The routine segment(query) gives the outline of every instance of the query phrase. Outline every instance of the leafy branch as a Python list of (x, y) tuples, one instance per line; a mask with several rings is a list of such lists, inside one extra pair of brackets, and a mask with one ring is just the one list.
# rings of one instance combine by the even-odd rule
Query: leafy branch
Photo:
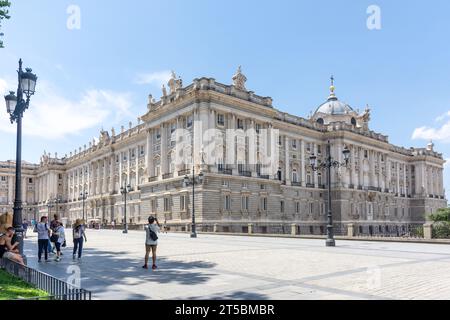
[[(11, 3), (7, 0), (0, 0), (0, 31), (1, 29), (1, 23), (3, 19), (10, 19), (9, 11), (8, 8), (10, 7)], [(4, 48), (2, 39), (1, 41), (0, 39), (0, 48)], [(0, 37), (4, 35), (0, 32)]]

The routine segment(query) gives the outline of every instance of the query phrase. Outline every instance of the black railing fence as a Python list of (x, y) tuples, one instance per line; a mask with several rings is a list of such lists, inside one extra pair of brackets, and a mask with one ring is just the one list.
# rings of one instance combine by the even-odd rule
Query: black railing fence
[(21, 265), (8, 259), (0, 259), (0, 268), (17, 277), (41, 290), (46, 291), (50, 296), (29, 298), (23, 300), (91, 300), (92, 296), (91, 292), (87, 290), (79, 288), (45, 273), (29, 267)]

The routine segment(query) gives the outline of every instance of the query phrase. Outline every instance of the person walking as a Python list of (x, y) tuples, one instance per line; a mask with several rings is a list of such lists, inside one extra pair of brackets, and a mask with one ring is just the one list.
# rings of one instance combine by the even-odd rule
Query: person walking
[(51, 231), (48, 227), (47, 222), (48, 222), (48, 218), (46, 216), (42, 216), (44, 217), (41, 217), (40, 223), (38, 223), (36, 227), (36, 231), (38, 234), (38, 262), (41, 262), (42, 253), (44, 252), (45, 256), (45, 260), (47, 263), (48, 259), (48, 248)]
[(26, 234), (27, 234), (28, 227), (29, 225), (27, 220), (25, 219), (22, 224), (23, 232), (25, 240), (27, 238)]
[(57, 239), (55, 243), (56, 251), (57, 257), (56, 255), (55, 261), (59, 262), (61, 259), (62, 254), (61, 249), (61, 248), (65, 246), (65, 229), (62, 223), (60, 221), (58, 225), (55, 229), (54, 234), (56, 234), (58, 238)]
[(83, 247), (83, 242), (87, 242), (87, 238), (85, 233), (85, 229), (84, 220), (80, 219), (77, 219), (73, 227), (73, 240), (74, 244), (73, 253), (73, 260), (75, 260), (77, 252), (78, 254), (78, 260), (81, 260)]
[(56, 243), (58, 239), (58, 237), (56, 233), (55, 232), (56, 228), (58, 227), (60, 223), (59, 218), (57, 214), (54, 214), (54, 218), (50, 223), (50, 228), (52, 232), (52, 235), (49, 242), (49, 252), (54, 253), (52, 254), (56, 253)]
[(148, 270), (148, 263), (150, 252), (152, 252), (152, 270), (157, 269), (156, 262), (156, 254), (158, 242), (158, 237), (157, 235), (160, 231), (160, 226), (158, 221), (155, 217), (151, 216), (148, 219), (148, 225), (145, 226), (146, 234), (146, 240), (145, 244), (146, 248), (145, 260), (143, 268)]

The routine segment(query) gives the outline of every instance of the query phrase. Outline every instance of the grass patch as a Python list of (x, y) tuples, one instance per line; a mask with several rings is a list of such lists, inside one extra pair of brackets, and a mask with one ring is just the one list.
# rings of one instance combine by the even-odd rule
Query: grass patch
[(35, 288), (31, 285), (11, 275), (5, 271), (0, 269), (0, 300), (6, 300), (26, 298), (43, 297), (48, 296), (48, 293), (44, 291)]

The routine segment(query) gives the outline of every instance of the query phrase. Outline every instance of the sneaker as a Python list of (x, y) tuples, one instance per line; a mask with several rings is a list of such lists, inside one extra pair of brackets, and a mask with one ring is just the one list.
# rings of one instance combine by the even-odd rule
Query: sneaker
[(38, 259), (38, 263), (41, 263), (41, 259)]
[(55, 258), (56, 263), (57, 262), (60, 262), (62, 260), (60, 259), (62, 258), (59, 257)]
[(156, 264), (155, 266), (154, 264), (152, 267), (152, 270), (156, 270), (157, 268)]
[(75, 260), (76, 258), (75, 254), (74, 256), (73, 254), (72, 259)]
[(141, 266), (143, 267), (141, 268), (148, 269), (148, 265), (143, 265), (145, 266)]

